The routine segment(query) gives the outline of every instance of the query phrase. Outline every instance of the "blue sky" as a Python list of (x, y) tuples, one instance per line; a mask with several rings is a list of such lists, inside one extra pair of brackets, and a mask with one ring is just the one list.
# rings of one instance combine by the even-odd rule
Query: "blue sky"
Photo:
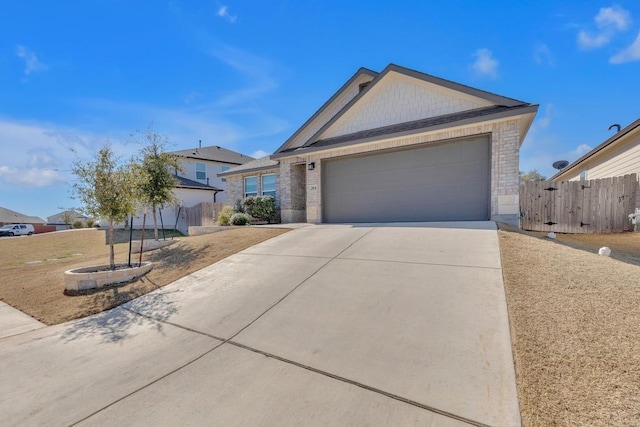
[(204, 145), (219, 145), (251, 155), (271, 154), (361, 66), (381, 71), (389, 62), (524, 101), (540, 104), (538, 115), (521, 150), (521, 170), (538, 169), (549, 177), (553, 160), (573, 160), (613, 134), (607, 128), (615, 122), (625, 126), (640, 117), (640, 4), (636, 1), (426, 1), (209, 1), (113, 0), (74, 1), (22, 0), (0, 5), (0, 206), (43, 218), (79, 203), (69, 198), (73, 176), (68, 172), (75, 158), (88, 159), (107, 141), (126, 158), (140, 148), (128, 135), (151, 124), (168, 137), (175, 150)]

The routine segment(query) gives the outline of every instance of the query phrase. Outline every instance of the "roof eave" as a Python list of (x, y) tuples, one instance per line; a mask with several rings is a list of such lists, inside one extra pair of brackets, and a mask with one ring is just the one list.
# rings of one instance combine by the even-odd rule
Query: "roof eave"
[(548, 179), (551, 181), (555, 180), (567, 173), (596, 154), (613, 145), (635, 130), (640, 128), (640, 119), (638, 119), (614, 135), (567, 166)]
[(274, 159), (283, 158), (338, 148), (385, 139), (397, 138), (414, 134), (419, 133), (438, 131), (448, 128), (470, 125), (505, 118), (530, 115), (535, 116), (539, 105), (528, 105), (516, 110), (510, 110), (479, 117), (474, 117), (446, 123), (429, 126), (421, 128), (375, 136), (361, 138), (331, 145), (327, 145), (319, 147), (310, 146), (301, 148), (297, 150), (284, 153), (276, 153), (271, 156)]
[(222, 172), (217, 174), (218, 177), (226, 177), (238, 175), (243, 175), (248, 173), (259, 172), (268, 170), (279, 169), (281, 165), (277, 164), (278, 165), (271, 165), (258, 167), (254, 168), (244, 169), (236, 171), (228, 171)]
[(279, 152), (283, 149), (310, 124), (324, 111), (330, 106), (332, 102), (352, 84), (356, 79), (362, 75), (367, 75), (375, 79), (378, 75), (378, 73), (372, 70), (362, 67), (355, 73), (355, 74), (332, 95), (320, 108), (281, 145), (275, 152)]
[(181, 185), (177, 185), (176, 188), (191, 189), (199, 190), (203, 190), (219, 192), (223, 192), (225, 190), (210, 186), (208, 187), (197, 186)]

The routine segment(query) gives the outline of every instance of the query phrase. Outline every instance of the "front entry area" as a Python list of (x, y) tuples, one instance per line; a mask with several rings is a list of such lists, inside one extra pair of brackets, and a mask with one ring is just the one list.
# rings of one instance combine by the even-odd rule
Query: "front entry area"
[(490, 219), (490, 189), (491, 185), (490, 168), (490, 136), (483, 136), (474, 138), (419, 146), (421, 147), (322, 160), (322, 203), (323, 223), (376, 222), (471, 221)]

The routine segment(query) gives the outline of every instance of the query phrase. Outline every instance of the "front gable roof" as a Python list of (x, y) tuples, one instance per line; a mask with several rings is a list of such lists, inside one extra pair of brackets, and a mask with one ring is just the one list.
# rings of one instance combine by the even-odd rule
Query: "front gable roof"
[[(366, 68), (361, 67), (356, 73), (317, 110), (303, 125), (276, 150), (277, 153), (293, 146), (298, 146), (303, 144), (307, 141), (309, 136), (313, 135), (317, 129), (323, 126), (327, 120), (332, 118), (336, 113), (331, 114), (332, 108), (338, 111), (359, 92), (361, 84), (371, 82), (379, 73)], [(303, 139), (300, 141), (296, 140)]]
[(216, 162), (240, 165), (249, 161), (254, 160), (254, 158), (228, 149), (218, 146), (207, 146), (201, 147), (170, 152), (172, 154), (191, 159), (198, 160), (216, 161)]
[[(391, 63), (365, 87), (305, 141), (295, 144), (286, 143), (277, 150), (273, 157), (280, 157), (285, 153), (306, 147), (329, 145), (341, 138), (352, 141), (361, 139), (365, 133), (391, 134), (396, 133), (395, 127), (404, 127), (405, 132), (415, 125), (421, 128), (433, 126), (438, 120), (433, 123), (428, 120), (442, 117), (442, 122), (459, 120), (458, 113), (468, 112), (470, 116), (464, 119), (476, 118), (488, 114), (483, 109), (494, 107), (503, 107), (507, 109), (518, 108), (532, 105), (515, 99), (502, 96), (396, 65)], [(407, 105), (407, 99), (393, 99), (394, 91), (398, 92), (398, 85), (411, 85), (404, 93), (419, 99), (415, 105)], [(444, 99), (430, 99), (435, 106), (445, 104), (444, 100), (452, 101), (449, 108), (431, 108), (416, 106), (420, 100), (440, 97)], [(381, 114), (382, 120), (372, 119), (371, 112), (376, 110), (376, 104), (388, 109), (392, 114)], [(401, 112), (395, 117), (391, 117), (395, 111)]]

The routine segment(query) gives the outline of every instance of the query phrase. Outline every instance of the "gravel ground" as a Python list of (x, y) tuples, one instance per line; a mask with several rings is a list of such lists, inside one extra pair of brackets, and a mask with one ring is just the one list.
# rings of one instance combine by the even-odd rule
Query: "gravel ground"
[[(524, 426), (640, 426), (640, 266), (593, 253), (593, 247), (605, 246), (597, 236), (582, 237), (580, 242), (567, 242), (576, 245), (582, 245), (580, 249), (557, 242), (502, 227), (499, 234), (517, 377), (518, 392)], [(615, 237), (609, 236), (608, 246), (615, 250)], [(640, 247), (630, 244), (629, 249), (633, 255)], [(640, 239), (640, 233), (634, 237), (624, 236), (623, 239)]]

